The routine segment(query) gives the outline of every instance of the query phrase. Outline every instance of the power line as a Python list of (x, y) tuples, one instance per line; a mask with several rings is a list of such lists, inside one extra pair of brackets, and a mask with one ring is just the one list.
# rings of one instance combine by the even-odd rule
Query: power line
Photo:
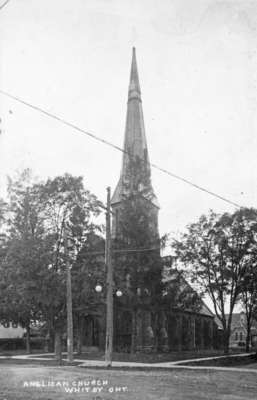
[(6, 0), (0, 7), (0, 11), (1, 10), (8, 4), (10, 0)]
[[(60, 122), (65, 125), (70, 127), (75, 130), (88, 136), (95, 140), (107, 145), (121, 152), (130, 155), (128, 156), (133, 156), (133, 155), (116, 145), (96, 135), (81, 128), (74, 124), (69, 122), (58, 116), (37, 106), (23, 100), (11, 94), (0, 89), (0, 93), (5, 96), (10, 98), (40, 113)], [(208, 194), (230, 204), (237, 207), (241, 208), (242, 206), (237, 203), (230, 200), (216, 193), (196, 184), (193, 182), (156, 165), (155, 163), (150, 163), (151, 166), (156, 169), (172, 177)], [(145, 161), (143, 158), (141, 161)]]
[(112, 250), (113, 253), (125, 253), (142, 252), (155, 251), (160, 250), (160, 247), (156, 247), (154, 248), (143, 248), (139, 249), (141, 248), (135, 249), (122, 249)]
[[(146, 248), (122, 249), (114, 249), (112, 250), (112, 254), (129, 253), (138, 253), (154, 251), (159, 251), (161, 250), (160, 247), (154, 247), (150, 248)], [(98, 256), (102, 255), (103, 256), (105, 255), (105, 251), (90, 251), (83, 253), (86, 256)]]

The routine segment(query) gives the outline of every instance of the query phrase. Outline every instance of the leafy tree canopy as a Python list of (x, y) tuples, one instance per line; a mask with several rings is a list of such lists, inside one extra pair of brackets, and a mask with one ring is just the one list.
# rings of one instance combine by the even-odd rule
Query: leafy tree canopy
[[(249, 262), (254, 262), (257, 239), (257, 210), (244, 208), (237, 211), (232, 214), (226, 213), (222, 215), (218, 215), (211, 211), (208, 215), (204, 215), (195, 223), (188, 225), (186, 233), (183, 234), (180, 239), (173, 242), (173, 248), (179, 261), (185, 265), (191, 273), (192, 278), (199, 283), (204, 291), (209, 294), (214, 306), (215, 312), (222, 324), (226, 337), (226, 346), (228, 346), (228, 339), (230, 334), (231, 320), (234, 307), (239, 298), (242, 283)], [(225, 311), (228, 304), (229, 312), (229, 317), (226, 319)]]

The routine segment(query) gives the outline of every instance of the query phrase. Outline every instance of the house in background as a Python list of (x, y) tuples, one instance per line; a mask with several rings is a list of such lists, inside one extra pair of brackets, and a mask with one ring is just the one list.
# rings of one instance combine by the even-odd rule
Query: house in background
[(25, 331), (21, 326), (15, 323), (9, 322), (7, 322), (3, 324), (0, 324), (0, 340), (3, 339), (14, 339), (23, 338)]
[(241, 347), (245, 346), (246, 342), (247, 331), (246, 316), (244, 312), (240, 312), (242, 313), (236, 313), (232, 315), (231, 329), (230, 342), (230, 347)]
[[(231, 348), (238, 347), (242, 347), (246, 345), (247, 329), (247, 322), (245, 313), (243, 311), (239, 313), (234, 313), (232, 316), (231, 330), (230, 341), (230, 346)], [(255, 335), (256, 337), (257, 331), (257, 325), (255, 321), (254, 320), (251, 329), (251, 334), (250, 345), (252, 344), (252, 340)]]
[[(233, 313), (232, 315), (231, 330), (229, 347), (232, 348), (242, 348), (246, 346), (247, 328), (246, 314), (242, 311), (239, 313)], [(257, 344), (257, 321), (254, 320), (252, 324), (251, 330), (250, 341), (250, 346), (254, 346), (254, 348)], [(224, 331), (221, 323), (218, 319), (219, 318), (215, 317), (215, 321), (220, 331)], [(228, 319), (228, 315), (226, 315), (226, 319)]]

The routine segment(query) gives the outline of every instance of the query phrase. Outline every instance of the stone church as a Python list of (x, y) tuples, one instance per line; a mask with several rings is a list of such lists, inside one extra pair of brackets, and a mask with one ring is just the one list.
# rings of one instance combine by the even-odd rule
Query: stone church
[[(114, 349), (121, 351), (129, 351), (133, 342), (135, 351), (149, 351), (153, 350), (166, 351), (174, 351), (212, 348), (215, 344), (215, 337), (217, 329), (212, 312), (208, 308), (199, 298), (200, 305), (197, 310), (171, 305), (168, 300), (163, 299), (160, 303), (158, 311), (158, 330), (154, 329), (154, 318), (150, 303), (138, 308), (136, 312), (136, 319), (133, 324), (134, 314), (130, 304), (126, 303), (126, 295), (121, 299), (114, 299)], [(133, 48), (132, 61), (128, 93), (127, 110), (124, 144), (124, 150), (120, 177), (111, 200), (112, 212), (112, 238), (114, 242), (119, 237), (120, 221), (120, 213), (123, 200), (132, 184), (129, 173), (129, 165), (131, 157), (137, 158), (144, 161), (143, 165), (149, 177), (151, 176), (151, 171), (143, 115), (142, 102), (135, 48)], [(105, 312), (101, 306), (96, 314), (87, 316), (85, 344), (98, 346), (104, 348)], [(159, 239), (158, 221), (159, 205), (150, 177), (142, 191), (145, 204), (150, 215), (152, 233), (155, 238)], [(162, 258), (163, 268), (172, 268), (172, 257)], [(193, 290), (187, 282), (181, 276), (181, 290), (188, 289)], [(172, 292), (172, 280), (169, 284)], [(160, 249), (156, 252), (161, 254)], [(159, 336), (157, 341), (155, 335)]]

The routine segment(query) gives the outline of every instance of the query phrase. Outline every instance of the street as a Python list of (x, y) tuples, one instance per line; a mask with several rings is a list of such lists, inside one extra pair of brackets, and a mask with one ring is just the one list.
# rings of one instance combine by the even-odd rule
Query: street
[(148, 371), (139, 371), (84, 369), (77, 367), (52, 367), (36, 365), (19, 365), (14, 363), (0, 366), (0, 400), (27, 400), (38, 399), (42, 400), (69, 399), (107, 400), (116, 399), (136, 400), (149, 399), (171, 400), (228, 399), (244, 400), (256, 399), (257, 385), (256, 372), (251, 373), (222, 371), (194, 370)]

